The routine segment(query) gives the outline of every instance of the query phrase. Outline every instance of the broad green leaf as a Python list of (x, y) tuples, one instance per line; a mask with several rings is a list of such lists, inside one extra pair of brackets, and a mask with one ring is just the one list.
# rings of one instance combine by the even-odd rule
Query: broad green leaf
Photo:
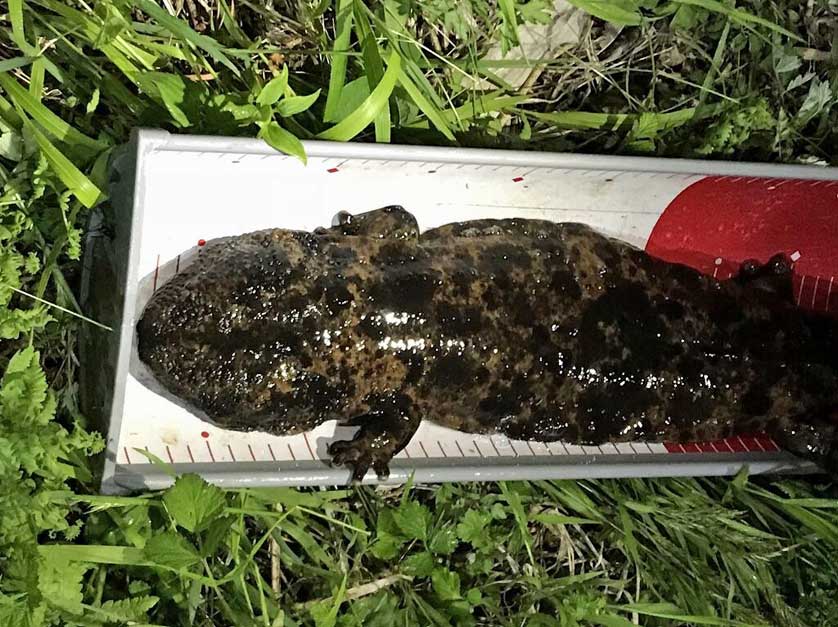
[(449, 555), (456, 549), (459, 543), (455, 529), (449, 526), (447, 526), (435, 531), (428, 544), (428, 548), (432, 553), (440, 555)]
[(221, 514), (226, 504), (224, 492), (218, 487), (208, 483), (197, 474), (190, 473), (178, 477), (173, 486), (168, 489), (163, 496), (163, 502), (176, 524), (194, 533), (202, 531), (216, 518)]
[(401, 65), (399, 54), (394, 50), (390, 56), (387, 69), (382, 79), (367, 99), (352, 113), (334, 126), (318, 134), (317, 138), (338, 141), (347, 141), (353, 138), (371, 123), (382, 109), (388, 105), (388, 100), (399, 77)]
[(71, 190), (85, 207), (90, 208), (96, 205), (103, 196), (102, 192), (62, 153), (50, 142), (48, 138), (33, 125), (29, 124), (30, 129), (41, 151), (62, 182)]
[(374, 543), (370, 546), (370, 553), (377, 558), (384, 560), (389, 560), (394, 558), (399, 555), (401, 547), (406, 542), (403, 538), (387, 533), (383, 533), (379, 532)]
[(191, 123), (181, 106), (185, 102), (187, 86), (184, 79), (178, 75), (162, 72), (142, 72), (135, 75), (135, 80), (142, 90), (152, 98), (164, 105), (176, 124), (184, 128), (191, 127)]
[(353, 11), (353, 0), (336, 0), (335, 36), (332, 51), (330, 77), (323, 119), (324, 122), (337, 122), (339, 118), (334, 115), (341, 96), (346, 79), (346, 73), (348, 58), (347, 53), (349, 49), (352, 29)]
[(414, 500), (409, 500), (402, 504), (398, 509), (393, 512), (393, 518), (399, 528), (408, 538), (426, 541), (428, 534), (428, 528), (431, 516), (428, 508)]
[(489, 513), (475, 510), (468, 510), (464, 515), (462, 520), (457, 526), (457, 534), (461, 540), (471, 543), (476, 549), (486, 545), (487, 535), (492, 518)]
[(277, 102), (284, 94), (288, 85), (288, 66), (284, 65), (279, 75), (273, 78), (263, 86), (256, 99), (256, 104), (264, 106), (270, 106)]
[(200, 561), (200, 556), (194, 546), (182, 536), (169, 530), (149, 539), (143, 551), (146, 561), (179, 570), (188, 569)]
[(266, 141), (272, 147), (286, 154), (297, 157), (304, 163), (307, 161), (305, 151), (299, 139), (294, 135), (282, 127), (274, 120), (262, 125), (258, 134), (258, 137)]
[(427, 552), (422, 552), (411, 555), (403, 560), (401, 564), (401, 569), (405, 574), (418, 577), (427, 577), (431, 575), (435, 566), (435, 562), (433, 556)]
[(567, 0), (573, 5), (594, 16), (618, 26), (636, 26), (640, 24), (642, 19), (637, 0)]
[(305, 111), (311, 107), (320, 95), (320, 88), (314, 92), (305, 96), (297, 96), (287, 97), (280, 101), (277, 107), (277, 112), (283, 117), (289, 117)]
[(0, 73), (0, 86), (9, 96), (14, 104), (21, 109), (31, 118), (35, 121), (48, 133), (60, 141), (70, 146), (83, 149), (97, 153), (108, 146), (97, 140), (92, 139), (80, 132), (56, 115), (31, 94), (27, 89), (23, 88), (17, 80), (5, 73)]
[(435, 568), (431, 576), (433, 589), (440, 599), (446, 601), (456, 600), (461, 598), (460, 587), (460, 578), (458, 574), (445, 568)]
[(146, 13), (174, 35), (205, 51), (214, 59), (229, 68), (238, 77), (240, 73), (238, 69), (230, 60), (223, 51), (222, 47), (213, 38), (197, 33), (185, 22), (171, 15), (151, 0), (135, 0), (135, 6)]

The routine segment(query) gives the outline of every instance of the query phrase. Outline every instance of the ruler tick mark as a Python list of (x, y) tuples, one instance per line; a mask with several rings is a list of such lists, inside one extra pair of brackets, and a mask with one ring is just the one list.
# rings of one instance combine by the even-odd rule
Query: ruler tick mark
[(478, 445), (475, 438), (472, 441), (480, 457), (483, 458), (484, 456)]
[(230, 444), (228, 444), (227, 447), (231, 457), (234, 462), (236, 462), (237, 461), (233, 451)]
[(419, 445), (422, 451), (425, 456), (425, 458), (429, 458), (429, 456), (426, 450), (422, 441), (421, 442), (420, 440)]
[(273, 461), (277, 461), (274, 453), (270, 444), (269, 442), (267, 445), (267, 446), (269, 453)]
[(187, 444), (186, 446), (188, 455), (190, 459), (191, 463), (195, 463), (195, 461), (190, 445)]
[(207, 440), (206, 443), (207, 449), (210, 455), (212, 462), (215, 462), (216, 460), (210, 444)]
[(493, 439), (490, 435), (489, 440), (489, 441), (497, 456), (502, 456), (495, 443)]
[(797, 305), (799, 306), (801, 303), (804, 285), (805, 283), (806, 275), (802, 275), (801, 277), (799, 291), (797, 297)]
[(443, 447), (442, 446), (441, 442), (438, 440), (436, 442), (438, 446), (438, 447), (442, 454), (444, 458), (447, 458), (448, 456)]
[(130, 464), (132, 463), (129, 455), (127, 446), (124, 446), (123, 448), (125, 457), (128, 464)]
[(830, 301), (831, 299), (832, 287), (833, 289), (834, 276), (829, 278), (830, 280), (827, 292), (826, 300), (825, 305), (825, 311), (829, 311), (831, 303)]
[(179, 254), (176, 259), (176, 266), (175, 271), (176, 275), (179, 271), (180, 261), (181, 256)]
[(303, 433), (304, 439), (312, 460), (316, 460), (317, 458), (314, 453), (308, 438), (308, 436), (305, 432), (304, 435)]
[(289, 452), (291, 456), (293, 461), (296, 461), (296, 457), (289, 443), (287, 446)]
[(459, 441), (455, 440), (455, 444), (457, 448), (459, 451), (461, 457), (465, 457), (465, 456), (464, 452), (459, 443)]
[(160, 255), (158, 254), (156, 259), (156, 263), (154, 275), (153, 280), (153, 292), (156, 292), (158, 280), (159, 270), (160, 259)]
[(248, 445), (248, 449), (253, 462), (257, 461), (256, 460), (255, 455), (251, 445), (249, 443)]
[(173, 464), (174, 462), (173, 458), (169, 445), (166, 445), (166, 450), (169, 461), (169, 462)]
[(815, 309), (815, 305), (817, 294), (817, 290), (820, 277), (816, 275), (813, 291), (811, 303), (811, 308)]

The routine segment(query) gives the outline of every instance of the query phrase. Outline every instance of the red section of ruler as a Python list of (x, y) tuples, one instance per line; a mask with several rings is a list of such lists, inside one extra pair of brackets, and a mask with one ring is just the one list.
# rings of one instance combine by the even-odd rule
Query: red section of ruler
[(782, 251), (795, 260), (794, 271), (795, 298), (802, 307), (824, 311), (835, 311), (838, 306), (838, 292), (835, 288), (835, 278), (838, 274), (838, 257), (835, 253), (838, 240), (838, 181), (819, 181), (716, 176), (705, 178), (691, 185), (677, 196), (664, 211), (651, 234), (645, 249), (651, 254), (668, 261), (682, 263), (722, 279), (736, 274), (743, 261), (753, 259), (763, 262)]
[(782, 449), (770, 438), (761, 434), (755, 435), (746, 435), (708, 442), (686, 443), (682, 444), (674, 443), (666, 443), (665, 447), (669, 453), (741, 453), (745, 452), (752, 453), (777, 452)]

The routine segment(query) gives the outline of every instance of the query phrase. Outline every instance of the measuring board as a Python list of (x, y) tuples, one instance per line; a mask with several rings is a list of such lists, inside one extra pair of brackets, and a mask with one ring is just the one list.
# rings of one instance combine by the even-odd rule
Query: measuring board
[[(422, 230), (458, 220), (514, 217), (583, 222), (670, 261), (682, 262), (723, 280), (733, 276), (744, 259), (765, 259), (784, 251), (795, 261), (794, 287), (799, 306), (828, 312), (838, 308), (837, 259), (838, 235), (838, 171), (824, 168), (436, 148), (308, 142), (308, 165), (253, 140), (170, 135), (160, 131), (139, 131), (112, 166), (111, 206), (91, 223), (82, 300), (87, 314), (115, 328), (112, 334), (89, 327), (82, 338), (82, 399), (89, 414), (101, 416), (108, 442), (102, 489), (107, 492), (164, 487), (171, 479), (147, 460), (144, 450), (173, 465), (177, 472), (199, 472), (209, 480), (225, 486), (343, 484), (349, 479), (349, 470), (329, 467), (325, 447), (335, 438), (345, 438), (354, 431), (331, 422), (298, 436), (274, 436), (260, 432), (240, 433), (218, 428), (162, 390), (138, 359), (134, 326), (152, 293), (194, 261), (211, 239), (269, 228), (310, 230), (330, 224), (337, 211), (361, 212), (398, 203), (415, 215)], [(752, 472), (813, 470), (812, 466), (784, 453), (769, 439), (758, 434), (723, 441), (683, 444), (626, 443), (596, 447), (516, 441), (503, 437), (465, 434), (423, 422), (412, 441), (392, 462), (390, 482), (400, 482), (413, 472), (417, 481), (729, 474), (748, 464)], [(371, 472), (364, 481), (378, 481)]]

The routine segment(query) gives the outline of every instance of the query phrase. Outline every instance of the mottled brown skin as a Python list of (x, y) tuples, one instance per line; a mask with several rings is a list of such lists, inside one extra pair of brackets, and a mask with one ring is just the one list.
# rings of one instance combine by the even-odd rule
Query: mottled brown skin
[(311, 232), (268, 230), (209, 242), (196, 261), (155, 293), (138, 324), (140, 357), (164, 386), (226, 428), (288, 434), (304, 432), (331, 418), (361, 427), (353, 440), (334, 442), (329, 449), (334, 462), (351, 466), (357, 479), (371, 467), (384, 476), (390, 459), (407, 444), (422, 418), (470, 433), (500, 432), (517, 439), (588, 444), (637, 440), (678, 442), (712, 440), (749, 432), (766, 432), (786, 448), (834, 470), (838, 459), (838, 336), (834, 321), (803, 313), (793, 304), (790, 265), (781, 254), (764, 265), (746, 261), (737, 279), (721, 282), (682, 265), (667, 263), (581, 224), (514, 219), (473, 221), (448, 225), (420, 234), (414, 217), (398, 206), (357, 215), (339, 214), (339, 225)]

